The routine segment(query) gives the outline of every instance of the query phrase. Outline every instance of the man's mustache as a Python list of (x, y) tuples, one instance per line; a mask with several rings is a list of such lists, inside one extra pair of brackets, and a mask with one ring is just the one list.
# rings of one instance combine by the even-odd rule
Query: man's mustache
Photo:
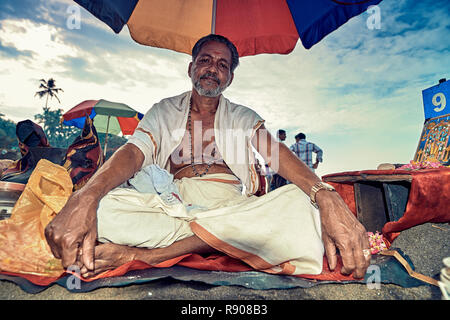
[(211, 72), (207, 72), (201, 76), (200, 79), (210, 79), (216, 81), (220, 86), (220, 81), (216, 74), (215, 74)]

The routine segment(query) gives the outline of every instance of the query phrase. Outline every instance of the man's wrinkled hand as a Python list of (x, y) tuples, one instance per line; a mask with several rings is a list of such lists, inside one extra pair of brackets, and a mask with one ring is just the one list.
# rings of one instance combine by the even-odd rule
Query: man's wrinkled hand
[(97, 211), (98, 201), (92, 200), (87, 196), (83, 196), (82, 192), (79, 191), (72, 194), (64, 207), (48, 225), (45, 229), (45, 236), (52, 252), (55, 257), (62, 260), (63, 267), (67, 268), (72, 265), (83, 265), (92, 270), (94, 267), (94, 250), (97, 234), (96, 211)]
[(343, 265), (340, 272), (345, 275), (349, 275), (353, 273), (353, 278), (363, 278), (370, 263), (370, 255), (365, 255), (364, 250), (369, 248), (369, 243), (366, 230), (349, 209), (337, 192), (321, 191), (317, 193), (317, 198), (320, 209), (322, 228), (322, 238), (330, 270), (334, 270), (337, 264), (337, 248), (339, 251)]

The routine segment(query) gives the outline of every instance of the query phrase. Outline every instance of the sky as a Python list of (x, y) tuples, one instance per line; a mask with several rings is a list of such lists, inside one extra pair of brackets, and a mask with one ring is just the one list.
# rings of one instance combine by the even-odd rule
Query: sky
[[(303, 131), (309, 140), (324, 150), (324, 161), (315, 172), (320, 176), (337, 172), (376, 169), (380, 163), (407, 163), (414, 158), (424, 121), (422, 91), (437, 84), (441, 78), (450, 79), (450, 2), (446, 0), (384, 0), (378, 5), (379, 25), (372, 25), (374, 12), (365, 12), (349, 21), (307, 51), (299, 41), (293, 52), (287, 55), (265, 54), (241, 58), (232, 84), (223, 94), (232, 101), (252, 108), (266, 120), (266, 126), (274, 135), (279, 128), (287, 130), (287, 145), (294, 143), (294, 135)], [(190, 90), (192, 85), (186, 71), (191, 58), (186, 54), (140, 45), (132, 40), (126, 26), (118, 35), (82, 8), (79, 28), (69, 28), (68, 24), (75, 2), (67, 0), (0, 0), (0, 112), (15, 122), (31, 118), (42, 111), (46, 101), (35, 96), (40, 79), (55, 78), (57, 86), (65, 90), (58, 95), (61, 103), (54, 99), (49, 101), (49, 108), (68, 110), (84, 100), (99, 99), (125, 103), (143, 113), (160, 100)]]

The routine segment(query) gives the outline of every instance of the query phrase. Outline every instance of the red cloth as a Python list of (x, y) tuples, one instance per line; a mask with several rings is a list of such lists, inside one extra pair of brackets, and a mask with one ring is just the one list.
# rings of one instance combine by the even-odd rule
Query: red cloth
[[(323, 176), (322, 178), (344, 176), (375, 175), (379, 175), (404, 174), (412, 176), (411, 185), (407, 205), (404, 214), (398, 221), (388, 222), (383, 226), (382, 233), (386, 239), (391, 242), (404, 230), (423, 223), (430, 222), (441, 223), (450, 222), (450, 168), (444, 167), (436, 169), (426, 169), (413, 171), (405, 170), (369, 170), (363, 171), (345, 172)], [(353, 188), (353, 183), (349, 182), (341, 183), (330, 182), (342, 197), (352, 212), (356, 214), (354, 193)]]
[(450, 168), (441, 168), (439, 169), (431, 169), (412, 172), (413, 179), (411, 183), (411, 187), (406, 209), (404, 215), (398, 221), (386, 223), (382, 231), (391, 242), (404, 230), (417, 225), (428, 222), (442, 223), (446, 222), (450, 222)]
[(343, 199), (349, 208), (355, 216), (357, 216), (356, 205), (354, 195), (354, 190), (353, 183), (341, 183), (327, 182), (332, 185)]

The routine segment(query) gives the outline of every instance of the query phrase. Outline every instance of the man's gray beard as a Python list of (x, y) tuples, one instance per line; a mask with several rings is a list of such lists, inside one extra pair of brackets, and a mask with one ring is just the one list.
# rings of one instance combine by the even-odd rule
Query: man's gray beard
[(192, 77), (191, 79), (193, 86), (196, 90), (201, 96), (210, 97), (217, 97), (224, 92), (227, 87), (229, 83), (229, 81), (223, 86), (219, 85), (214, 89), (205, 89), (201, 86), (200, 79), (201, 78), (195, 79), (195, 81)]

